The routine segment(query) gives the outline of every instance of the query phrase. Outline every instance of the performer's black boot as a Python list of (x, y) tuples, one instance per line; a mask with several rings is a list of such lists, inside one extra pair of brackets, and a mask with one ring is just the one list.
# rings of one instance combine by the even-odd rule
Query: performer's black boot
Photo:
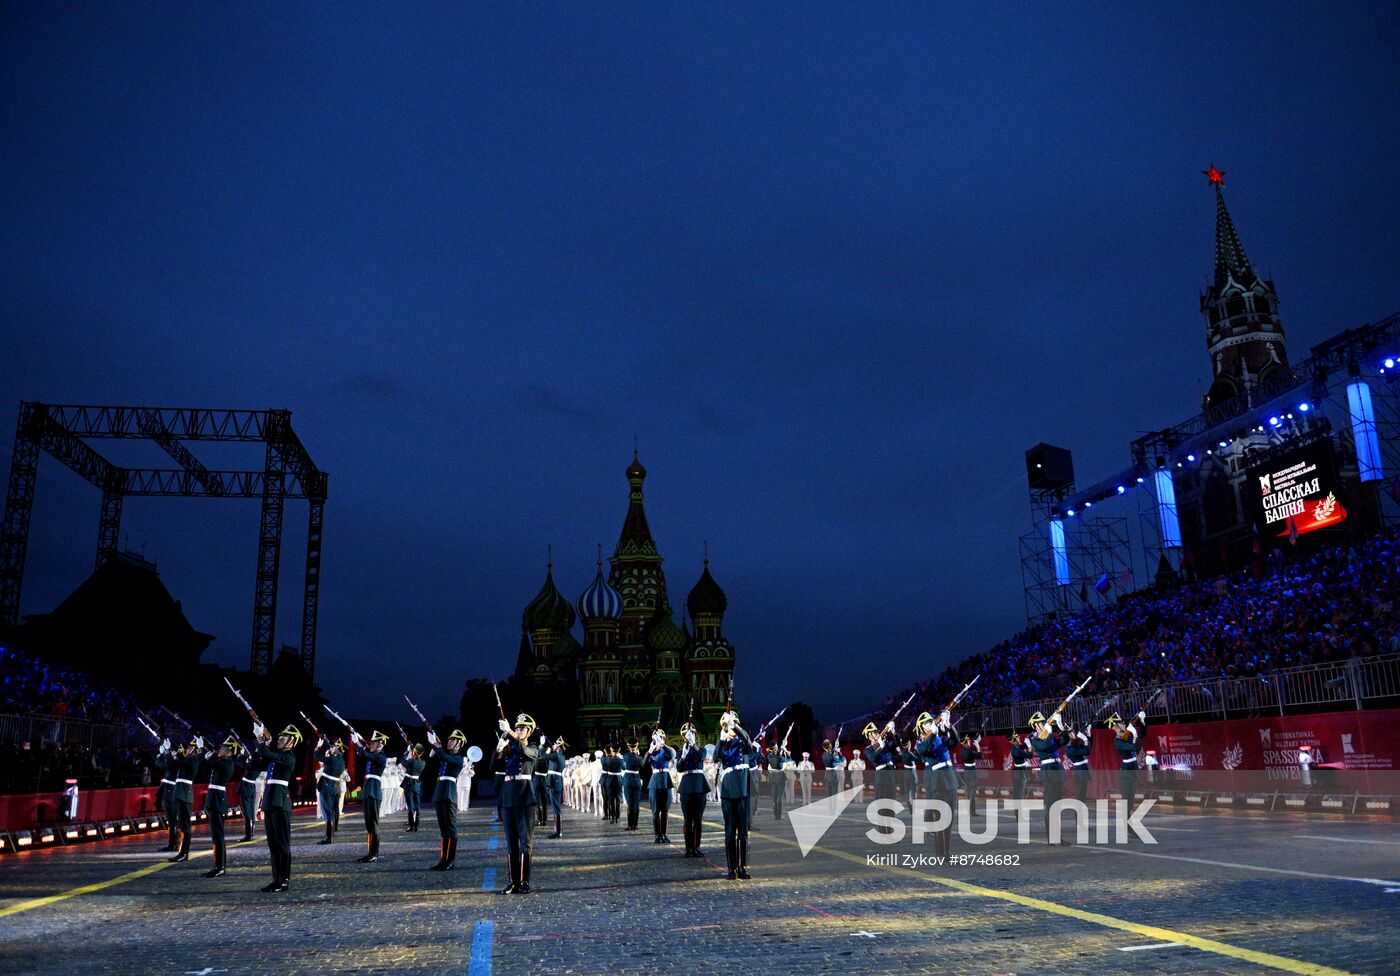
[(726, 841), (725, 847), (727, 867), (727, 879), (732, 880), (736, 879), (737, 846), (737, 841)]
[(559, 838), (562, 836), (561, 815), (555, 815), (554, 820), (554, 832), (547, 836), (550, 838)]
[(737, 877), (747, 881), (750, 877), (747, 866), (747, 836), (740, 836), (737, 841), (738, 845), (739, 866), (737, 870)]
[(517, 893), (529, 893), (530, 889), (529, 883), (531, 862), (531, 855), (528, 853), (522, 854), (521, 879), (517, 889)]
[(439, 871), (444, 870), (447, 859), (447, 847), (448, 839), (444, 837), (440, 841), (439, 859), (437, 863), (429, 868), (430, 870)]
[(328, 818), (325, 828), (325, 834), (323, 840), (317, 842), (318, 846), (323, 845), (328, 845), (332, 843), (334, 831), (334, 825)]
[(177, 855), (168, 860), (173, 863), (187, 861), (189, 856), (190, 840), (190, 831), (182, 831), (180, 837), (180, 844)]
[(214, 867), (202, 876), (208, 878), (216, 878), (225, 875), (225, 848), (221, 845), (215, 847), (213, 852), (214, 862)]
[(443, 869), (444, 871), (453, 869), (455, 864), (455, 856), (457, 848), (457, 837), (449, 837), (446, 842), (446, 857)]

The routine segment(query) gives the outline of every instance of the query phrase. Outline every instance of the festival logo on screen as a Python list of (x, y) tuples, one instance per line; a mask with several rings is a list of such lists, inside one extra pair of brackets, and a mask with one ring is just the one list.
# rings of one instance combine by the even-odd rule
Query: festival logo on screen
[(1232, 771), (1240, 767), (1243, 761), (1243, 747), (1239, 742), (1223, 750), (1221, 764), (1222, 768), (1226, 770)]
[(1346, 519), (1347, 511), (1336, 496), (1330, 446), (1324, 441), (1288, 453), (1251, 471), (1259, 486), (1259, 506), (1256, 513), (1262, 534), (1278, 537), (1293, 537), (1337, 525)]

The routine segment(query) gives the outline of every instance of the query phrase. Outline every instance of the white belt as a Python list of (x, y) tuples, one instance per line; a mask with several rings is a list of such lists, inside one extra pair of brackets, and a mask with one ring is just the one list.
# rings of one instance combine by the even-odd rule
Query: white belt
[(222, 791), (220, 792), (226, 791), (226, 786), (222, 785), (218, 785), (211, 782), (208, 786), (208, 789), (213, 790)]
[[(529, 774), (510, 775), (503, 775), (503, 779), (506, 781), (527, 780), (531, 778)], [(455, 783), (455, 778), (453, 780)]]
[(168, 779), (163, 779), (159, 782), (163, 785), (175, 785), (176, 781)]
[(1088, 765), (1089, 760), (1081, 760), (1079, 761), (1073, 761), (1073, 765), (1076, 767), (1083, 767)]
[[(439, 776), (436, 782), (456, 782), (456, 777), (448, 776)], [(505, 779), (520, 778), (518, 777), (514, 777), (506, 776)]]
[(978, 764), (974, 763), (963, 763), (965, 769), (976, 769)]
[[(616, 776), (621, 776), (626, 774), (623, 772), (608, 771), (604, 770), (602, 775)], [(553, 773), (553, 775), (562, 775), (557, 773)]]
[(174, 782), (174, 785), (184, 784), (191, 785), (193, 780), (189, 779), (177, 778)]
[(1030, 768), (1029, 762), (1022, 763), (1015, 763), (1013, 768), (1018, 768), (1016, 769), (1025, 768)]
[(546, 777), (550, 774), (547, 772), (534, 772), (532, 776), (541, 777)]
[(418, 775), (408, 775), (406, 774), (402, 777), (406, 780), (416, 780), (420, 779)]
[(635, 775), (640, 776), (640, 770), (632, 770), (624, 770), (621, 775)]
[(366, 774), (364, 779), (369, 780), (371, 779), (376, 780), (382, 780), (382, 776), (379, 774)]
[(887, 763), (876, 766), (876, 770), (881, 770), (889, 768), (893, 766), (893, 763)]
[[(563, 777), (563, 772), (551, 770), (547, 775)], [(620, 773), (610, 772), (609, 775), (620, 775)]]
[(946, 761), (943, 761), (926, 767), (926, 770), (936, 770), (947, 767), (950, 764)]
[(279, 786), (288, 787), (289, 785), (288, 781), (284, 780), (272, 779), (266, 779), (266, 785), (271, 786)]
[(1042, 760), (1040, 767), (1042, 771), (1047, 769), (1062, 770), (1058, 760)]

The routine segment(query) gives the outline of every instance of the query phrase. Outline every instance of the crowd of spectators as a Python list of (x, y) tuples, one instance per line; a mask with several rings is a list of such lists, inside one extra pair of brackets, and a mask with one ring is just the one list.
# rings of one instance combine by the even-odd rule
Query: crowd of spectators
[(0, 647), (0, 786), (0, 794), (60, 791), (67, 779), (76, 778), (83, 789), (149, 786), (154, 772), (152, 752), (133, 744), (138, 741), (137, 704), (128, 696), (74, 669), (66, 668), (10, 648)]
[(1093, 692), (1131, 691), (1191, 680), (1242, 678), (1318, 662), (1338, 662), (1400, 651), (1400, 533), (1390, 529), (1361, 541), (1321, 547), (1306, 555), (1284, 551), (1281, 557), (1211, 580), (1193, 580), (1127, 595), (1111, 606), (1060, 616), (951, 667), (938, 676), (887, 698), (880, 712), (887, 715), (914, 693), (910, 709), (940, 708), (976, 675), (982, 675), (961, 707), (1004, 705), (1060, 697), (1094, 671)]

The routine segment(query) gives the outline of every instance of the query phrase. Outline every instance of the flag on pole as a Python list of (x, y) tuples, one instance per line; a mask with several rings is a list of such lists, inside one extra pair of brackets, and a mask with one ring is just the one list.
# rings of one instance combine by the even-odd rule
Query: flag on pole
[(1094, 586), (1095, 591), (1101, 596), (1105, 594), (1111, 588), (1112, 584), (1109, 575), (1106, 571), (1097, 581)]
[(1298, 541), (1299, 533), (1297, 525), (1294, 516), (1289, 516), (1288, 521), (1288, 537), (1291, 545), (1296, 546)]
[(1133, 573), (1131, 567), (1125, 567), (1118, 576), (1116, 581), (1117, 585), (1120, 589), (1127, 590), (1132, 586), (1133, 580)]

